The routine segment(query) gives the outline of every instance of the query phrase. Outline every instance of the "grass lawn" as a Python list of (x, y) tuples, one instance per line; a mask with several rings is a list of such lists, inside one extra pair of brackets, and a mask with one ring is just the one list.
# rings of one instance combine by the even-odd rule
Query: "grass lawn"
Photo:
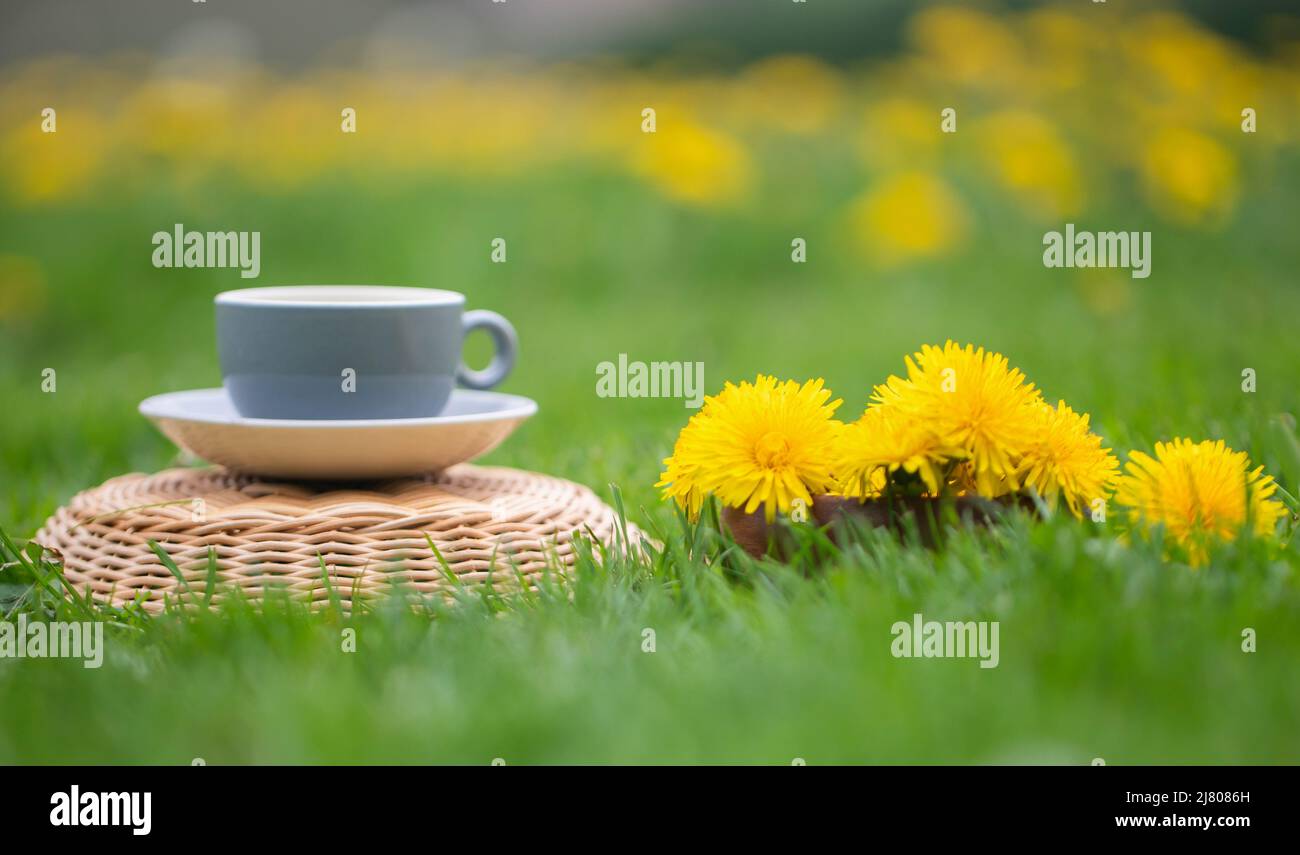
[[(570, 596), (554, 589), (523, 600), (475, 600), (426, 614), (388, 606), (366, 615), (309, 615), (292, 605), (114, 624), (102, 670), (54, 660), (0, 661), (0, 762), (492, 762), (916, 762), (1298, 762), (1300, 606), (1296, 548), (1250, 543), (1224, 549), (1202, 569), (1163, 562), (1157, 545), (1122, 545), (1111, 526), (1019, 516), (989, 531), (955, 531), (939, 551), (901, 545), (885, 534), (796, 567), (729, 554), (709, 526), (690, 532), (652, 488), (675, 434), (689, 414), (680, 401), (597, 398), (595, 365), (610, 358), (704, 361), (709, 392), (761, 370), (792, 377), (825, 376), (850, 416), (917, 345), (950, 337), (999, 349), (1047, 391), (1094, 415), (1094, 426), (1119, 453), (1176, 435), (1224, 438), (1292, 487), (1300, 471), (1294, 419), (1300, 306), (1293, 210), (1247, 208), (1235, 228), (1208, 236), (1159, 226), (1152, 278), (1085, 277), (1040, 266), (1040, 228), (1018, 222), (950, 260), (894, 272), (865, 266), (813, 211), (757, 216), (691, 213), (617, 176), (557, 175), (482, 193), (443, 183), (367, 192), (325, 185), (284, 200), (217, 188), (188, 200), (128, 198), (119, 203), (0, 212), (0, 232), (45, 266), (41, 306), (7, 327), (0, 346), (5, 413), (0, 442), (0, 520), (13, 538), (27, 538), (71, 494), (121, 472), (163, 469), (176, 453), (134, 410), (148, 394), (218, 384), (210, 297), (244, 283), (233, 271), (153, 270), (147, 235), (175, 221), (242, 222), (263, 232), (262, 284), (323, 281), (412, 283), (455, 288), (514, 319), (522, 340), (521, 364), (504, 389), (536, 397), (541, 413), (487, 460), (550, 472), (622, 494), (630, 518), (663, 538), (666, 552), (655, 560), (581, 564)], [(918, 612), (931, 619), (1000, 621), (1000, 666), (982, 670), (973, 659), (893, 659), (889, 626)], [(810, 219), (808, 264), (788, 262), (793, 217)], [(10, 567), (0, 594), (10, 606), (31, 580)], [(488, 263), (488, 239), (511, 235), (508, 264)], [(341, 628), (357, 629), (357, 653), (341, 652)], [(57, 369), (57, 393), (41, 393), (41, 370)], [(1257, 370), (1258, 392), (1241, 392), (1242, 368)], [(1257, 630), (1258, 652), (1241, 652), (1242, 628)], [(50, 597), (28, 597), (24, 611), (55, 609)], [(655, 652), (643, 652), (644, 629), (654, 629)]]

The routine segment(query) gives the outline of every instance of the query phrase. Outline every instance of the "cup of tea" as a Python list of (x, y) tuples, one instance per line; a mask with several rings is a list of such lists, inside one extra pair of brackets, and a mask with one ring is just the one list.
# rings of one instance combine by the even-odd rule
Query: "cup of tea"
[[(447, 405), (456, 384), (481, 391), (497, 385), (510, 373), (516, 359), (517, 337), (512, 325), (499, 314), (485, 310), (465, 310), (465, 295), (453, 291), (415, 287), (360, 285), (307, 285), (241, 289), (220, 293), (215, 298), (217, 342), (224, 386), (238, 414), (247, 418), (313, 420), (357, 420), (437, 417)], [(462, 348), (467, 332), (484, 329), (494, 340), (495, 354), (486, 369), (472, 370), (463, 363)]]

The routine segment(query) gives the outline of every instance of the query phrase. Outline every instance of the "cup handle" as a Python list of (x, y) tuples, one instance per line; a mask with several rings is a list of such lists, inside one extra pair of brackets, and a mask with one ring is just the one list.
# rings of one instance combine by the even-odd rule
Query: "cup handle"
[(500, 383), (511, 371), (515, 362), (517, 349), (517, 335), (511, 323), (498, 313), (487, 310), (474, 310), (464, 313), (462, 320), (463, 332), (466, 336), (473, 331), (484, 328), (494, 341), (495, 354), (487, 367), (481, 370), (469, 369), (462, 360), (457, 369), (457, 380), (461, 385), (470, 389), (487, 390)]

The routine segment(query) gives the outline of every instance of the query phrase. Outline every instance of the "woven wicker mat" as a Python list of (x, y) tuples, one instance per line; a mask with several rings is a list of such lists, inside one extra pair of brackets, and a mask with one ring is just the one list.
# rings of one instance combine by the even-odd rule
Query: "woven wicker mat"
[[(221, 602), (223, 588), (238, 586), (248, 598), (257, 598), (268, 588), (282, 588), (317, 603), (328, 602), (331, 587), (344, 606), (388, 592), (395, 581), (422, 593), (448, 593), (454, 588), (491, 585), (501, 591), (534, 585), (546, 568), (563, 570), (574, 562), (573, 536), (577, 532), (617, 546), (624, 540), (614, 512), (588, 488), (562, 479), (508, 468), (476, 467), (465, 463), (432, 478), (396, 480), (359, 488), (318, 489), (302, 484), (269, 482), (219, 469), (172, 469), (152, 475), (125, 475), (79, 494), (50, 518), (34, 540), (62, 555), (65, 579), (79, 591), (89, 590), (96, 599), (121, 605), (143, 596), (142, 607), (154, 612), (185, 591), (148, 544), (155, 540), (182, 572), (192, 593), (202, 596), (208, 575), (209, 547), (215, 550), (218, 582), (211, 600)], [(453, 581), (428, 545), (430, 538), (457, 579)], [(626, 537), (636, 544), (642, 535), (629, 524)], [(328, 588), (321, 567), (322, 558), (330, 576)]]

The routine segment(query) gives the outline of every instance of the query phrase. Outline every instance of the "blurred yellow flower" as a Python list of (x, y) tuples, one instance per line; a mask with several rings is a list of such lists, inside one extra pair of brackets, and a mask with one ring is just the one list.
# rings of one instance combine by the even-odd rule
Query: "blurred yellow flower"
[(1128, 53), (1141, 70), (1154, 72), (1167, 87), (1181, 95), (1198, 98), (1215, 85), (1222, 74), (1235, 60), (1226, 42), (1215, 34), (1199, 26), (1183, 15), (1167, 11), (1158, 11), (1137, 17), (1123, 29)]
[(939, 110), (917, 99), (895, 95), (872, 103), (867, 108), (859, 148), (865, 161), (879, 168), (889, 169), (929, 162), (938, 146), (941, 136)]
[(813, 134), (825, 129), (838, 110), (842, 86), (840, 76), (822, 61), (809, 56), (780, 55), (757, 62), (736, 79), (732, 95), (747, 116), (760, 125), (798, 134)]
[(0, 166), (17, 201), (27, 203), (55, 202), (78, 195), (95, 178), (103, 163), (110, 141), (103, 123), (95, 113), (67, 108), (55, 112), (55, 132), (42, 132), (40, 115), (33, 115), (9, 131), (0, 148)]
[(933, 6), (918, 12), (909, 23), (909, 35), (927, 64), (944, 77), (963, 84), (989, 88), (1003, 88), (1016, 85), (1026, 77), (1022, 45), (1016, 34), (998, 18), (988, 13), (958, 6)]
[(1038, 407), (1042, 402), (1041, 395), (1018, 369), (1012, 369), (1003, 355), (967, 344), (964, 348), (949, 340), (942, 348), (927, 345), (907, 360), (907, 379), (891, 376), (873, 395), (874, 404), (895, 407), (902, 417), (924, 425), (937, 434), (944, 446), (955, 449), (969, 462), (971, 481), (982, 496), (994, 497), (1018, 488), (1018, 463), (1032, 446), (1040, 423)]
[(338, 143), (340, 108), (336, 99), (303, 84), (286, 84), (273, 90), (273, 94), (261, 102), (244, 120), (251, 131), (234, 150), (244, 172), (265, 189), (284, 190), (294, 189), (324, 173), (332, 161), (332, 143)]
[(745, 195), (750, 186), (752, 169), (750, 157), (745, 147), (737, 140), (726, 134), (671, 115), (656, 116), (657, 132), (643, 135), (640, 150), (633, 160), (636, 171), (670, 197), (694, 204), (708, 205), (732, 203)]
[(226, 157), (232, 144), (232, 128), (245, 119), (237, 110), (239, 92), (210, 83), (186, 78), (154, 80), (130, 93), (119, 107), (112, 129), (125, 145), (136, 151), (167, 156), (177, 161), (200, 161), (200, 166), (210, 169), (216, 159)]
[(1259, 536), (1271, 535), (1286, 509), (1273, 496), (1278, 487), (1271, 476), (1263, 474), (1263, 466), (1252, 469), (1246, 453), (1232, 451), (1222, 440), (1195, 442), (1179, 437), (1168, 443), (1156, 442), (1154, 458), (1139, 451), (1132, 452), (1124, 474), (1118, 479), (1115, 500), (1128, 509), (1133, 528), (1146, 534), (1159, 525), (1194, 567), (1207, 563), (1210, 548), (1216, 540), (1233, 540), (1241, 531), (1248, 530)]
[(976, 136), (984, 156), (1001, 182), (1032, 212), (1045, 219), (1056, 219), (1077, 214), (1083, 205), (1083, 186), (1073, 154), (1052, 125), (1040, 116), (1022, 111), (1003, 111), (984, 118), (976, 125)]
[(1234, 208), (1238, 192), (1236, 159), (1227, 148), (1209, 136), (1187, 128), (1169, 127), (1159, 131), (1146, 147), (1143, 162), (1143, 175), (1145, 187), (1152, 204), (1168, 218), (1189, 225), (1216, 224), (1226, 219)]
[(1028, 12), (1024, 18), (1025, 42), (1032, 53), (1031, 64), (1035, 71), (1034, 79), (1043, 81), (1058, 91), (1073, 89), (1087, 83), (1094, 50), (1104, 42), (1104, 34), (1088, 19), (1097, 17), (1050, 6)]
[(889, 176), (859, 197), (853, 204), (850, 216), (853, 228), (867, 252), (885, 264), (897, 264), (920, 258), (943, 256), (957, 246), (964, 237), (967, 218), (964, 207), (955, 193), (938, 177), (923, 171), (906, 171)]
[(1089, 430), (1089, 415), (1076, 413), (1061, 400), (1054, 408), (1044, 402), (1034, 408), (1037, 421), (1032, 440), (1019, 464), (1019, 477), (1025, 486), (1034, 488), (1053, 508), (1062, 497), (1072, 513), (1078, 518), (1094, 500), (1108, 498), (1111, 484), (1118, 475), (1118, 461), (1108, 448), (1102, 447), (1102, 439)]
[(833, 418), (841, 400), (830, 401), (831, 393), (820, 378), (801, 385), (793, 381), (778, 382), (773, 376), (759, 375), (754, 383), (727, 384), (722, 392), (706, 399), (704, 409), (692, 418), (680, 436), (659, 483), (668, 498), (672, 498), (692, 513), (697, 513), (704, 495), (713, 494), (727, 507), (742, 508), (747, 514), (762, 507), (769, 523), (778, 511), (788, 512), (797, 498), (810, 506), (813, 494), (828, 492), (834, 483), (831, 471), (832, 455), (842, 424)]

